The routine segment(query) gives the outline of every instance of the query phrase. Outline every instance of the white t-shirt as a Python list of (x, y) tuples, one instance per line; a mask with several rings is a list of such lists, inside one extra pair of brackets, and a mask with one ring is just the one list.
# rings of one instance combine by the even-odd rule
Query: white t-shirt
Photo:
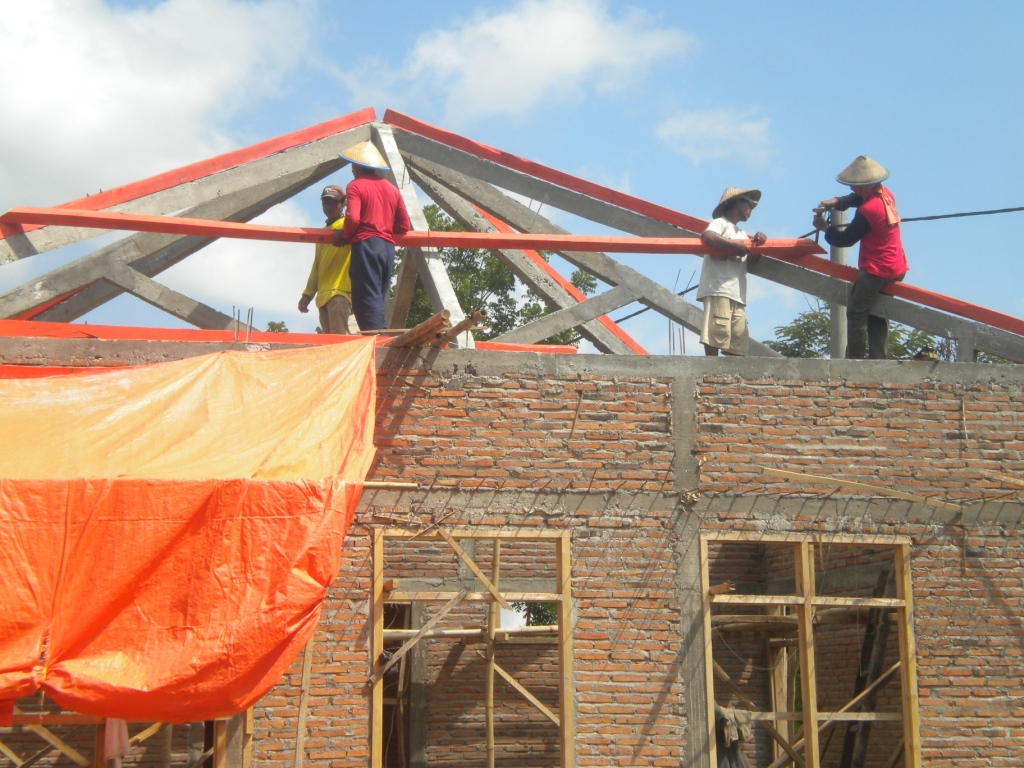
[[(746, 257), (704, 255), (703, 264), (696, 298), (700, 300), (712, 296), (724, 296), (746, 306)], [(724, 217), (714, 218), (705, 231), (716, 233), (726, 239), (748, 241), (748, 234)]]

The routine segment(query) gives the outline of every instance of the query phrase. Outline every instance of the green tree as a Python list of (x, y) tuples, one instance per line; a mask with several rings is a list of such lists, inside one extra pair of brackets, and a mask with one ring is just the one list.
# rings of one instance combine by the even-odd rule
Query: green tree
[[(548, 313), (547, 309), (533, 293), (523, 287), (508, 268), (490, 252), (475, 249), (441, 248), (440, 254), (461, 307), (467, 312), (480, 308), (486, 309), (485, 330), (478, 333), (478, 338), (486, 340), (498, 336)], [(412, 327), (428, 319), (433, 313), (429, 299), (418, 278), (406, 325)], [(423, 207), (430, 230), (459, 232), (466, 230), (433, 204)], [(597, 279), (577, 269), (571, 277), (572, 283), (585, 295), (591, 295), (597, 288)], [(544, 341), (544, 343), (566, 344), (576, 337), (570, 329)], [(397, 255), (396, 274), (406, 253), (402, 248)]]
[(284, 321), (269, 321), (267, 327), (267, 332), (284, 333), (288, 333), (289, 331)]
[[(775, 339), (763, 343), (786, 357), (821, 358), (829, 357), (830, 320), (827, 304), (815, 298), (815, 304), (799, 314), (791, 323), (775, 328)], [(888, 345), (888, 356), (894, 359), (906, 359), (912, 357), (925, 347), (941, 350), (949, 349), (949, 345), (943, 345), (933, 334), (891, 322)]]
[(523, 612), (526, 618), (526, 626), (551, 626), (557, 624), (557, 603), (519, 602), (512, 602), (511, 606), (517, 611)]

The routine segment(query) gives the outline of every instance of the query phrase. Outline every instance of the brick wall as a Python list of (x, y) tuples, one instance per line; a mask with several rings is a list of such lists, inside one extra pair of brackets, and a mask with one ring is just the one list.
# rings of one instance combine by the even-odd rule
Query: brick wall
[[(380, 371), (374, 480), (418, 480), (427, 491), (416, 494), (367, 493), (345, 545), (339, 577), (329, 593), (315, 641), (306, 738), (306, 763), (339, 768), (367, 764), (368, 698), (362, 687), (370, 668), (366, 640), (370, 580), (369, 539), (374, 512), (445, 520), (445, 525), (570, 529), (573, 539), (574, 659), (578, 765), (680, 765), (702, 714), (686, 686), (704, 688), (704, 679), (684, 679), (688, 617), (684, 597), (695, 586), (686, 566), (684, 530), (739, 530), (804, 533), (901, 534), (911, 536), (923, 751), (926, 765), (1019, 765), (1024, 758), (1024, 662), (1024, 573), (1020, 489), (990, 473), (1022, 477), (1021, 386), (968, 366), (966, 374), (909, 376), (903, 367), (889, 384), (858, 372), (897, 368), (814, 365), (781, 379), (743, 362), (651, 361), (635, 365), (645, 375), (621, 376), (581, 362), (550, 369), (500, 370), (505, 357), (479, 354), (474, 365)], [(428, 718), (425, 748), (432, 764), (479, 765), (483, 752), (481, 664), (471, 646), (452, 657), (452, 643), (431, 643), (426, 665)], [(255, 764), (286, 768), (293, 760), (301, 657), (256, 710)], [(554, 765), (556, 760), (549, 723), (499, 681), (499, 743), (515, 751), (502, 764)], [(944, 510), (766, 477), (762, 466), (844, 477), (970, 503), (961, 519)], [(500, 651), (524, 682), (553, 703), (551, 645), (509, 645)], [(509, 579), (550, 572), (548, 559), (518, 550), (502, 562)], [(792, 568), (764, 556), (741, 567), (751, 582), (792, 579)], [(455, 560), (443, 547), (431, 542), (405, 563), (411, 575)], [(701, 498), (680, 504), (673, 494), (675, 477), (699, 460)], [(736, 662), (729, 672), (750, 684), (759, 703), (767, 697), (762, 670)], [(846, 658), (860, 648), (855, 629), (834, 637), (836, 653)], [(694, 381), (692, 396), (672, 403), (673, 381)], [(734, 577), (738, 562), (714, 564), (713, 582)], [(759, 639), (737, 639), (736, 653), (760, 654)], [(691, 438), (672, 431), (680, 412), (692, 421)], [(891, 747), (894, 736), (879, 729), (878, 749)], [(770, 748), (762, 736), (755, 748), (760, 757)]]

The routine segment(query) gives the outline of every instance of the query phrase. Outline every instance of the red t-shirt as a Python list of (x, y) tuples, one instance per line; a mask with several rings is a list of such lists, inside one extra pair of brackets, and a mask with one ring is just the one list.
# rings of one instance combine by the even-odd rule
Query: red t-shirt
[(873, 194), (858, 207), (858, 213), (868, 221), (870, 228), (860, 241), (858, 266), (866, 272), (887, 279), (898, 278), (909, 270), (901, 240), (899, 225), (890, 226), (887, 221), (884, 202), (879, 195)]
[(342, 237), (346, 243), (359, 242), (372, 237), (379, 237), (394, 244), (394, 236), (405, 234), (411, 227), (407, 212), (400, 193), (397, 188), (384, 178), (376, 176), (366, 176), (355, 179), (347, 185), (347, 207)]

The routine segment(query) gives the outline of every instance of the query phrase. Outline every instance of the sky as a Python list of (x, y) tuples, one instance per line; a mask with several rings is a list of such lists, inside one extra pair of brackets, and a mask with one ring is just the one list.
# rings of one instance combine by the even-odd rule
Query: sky
[[(1019, 34), (1024, 25), (1024, 3), (1014, 0), (966, 3), (943, 0), (821, 5), (817, 2), (608, 2), (601, 0), (435, 0), (431, 2), (282, 0), (0, 0), (0, 72), (4, 73), (4, 98), (0, 100), (0, 208), (55, 205), (372, 106), (380, 118), (388, 108), (566, 172), (705, 219), (726, 187), (759, 187), (764, 197), (745, 228), (775, 237), (795, 237), (811, 230), (811, 209), (818, 201), (847, 191), (833, 177), (858, 155), (867, 154), (885, 166), (902, 217), (1024, 206), (1024, 93), (1020, 83)], [(997, 215), (903, 224), (903, 240), (911, 268), (905, 282), (1024, 318), (1018, 251), (1024, 212)], [(313, 258), (310, 245), (224, 240), (163, 273), (157, 280), (225, 312), (253, 307), (256, 326), (283, 319), (291, 331), (313, 331), (317, 318), (296, 309)], [(747, 311), (752, 338), (766, 340), (814, 301), (798, 292), (751, 276)], [(0, 293), (111, 241), (108, 236), (0, 267)], [(700, 257), (620, 255), (623, 262), (678, 291), (699, 277)], [(181, 322), (127, 295), (89, 313), (83, 322), (178, 327)], [(662, 316), (649, 312), (622, 324), (651, 354), (681, 353), (678, 331)], [(291, 226), (322, 226), (317, 186), (267, 212), (257, 222)], [(545, 208), (544, 214), (579, 235), (609, 233), (599, 225)], [(700, 353), (695, 336), (685, 334), (685, 352)], [(346, 168), (330, 180), (343, 184), (352, 177)]]

